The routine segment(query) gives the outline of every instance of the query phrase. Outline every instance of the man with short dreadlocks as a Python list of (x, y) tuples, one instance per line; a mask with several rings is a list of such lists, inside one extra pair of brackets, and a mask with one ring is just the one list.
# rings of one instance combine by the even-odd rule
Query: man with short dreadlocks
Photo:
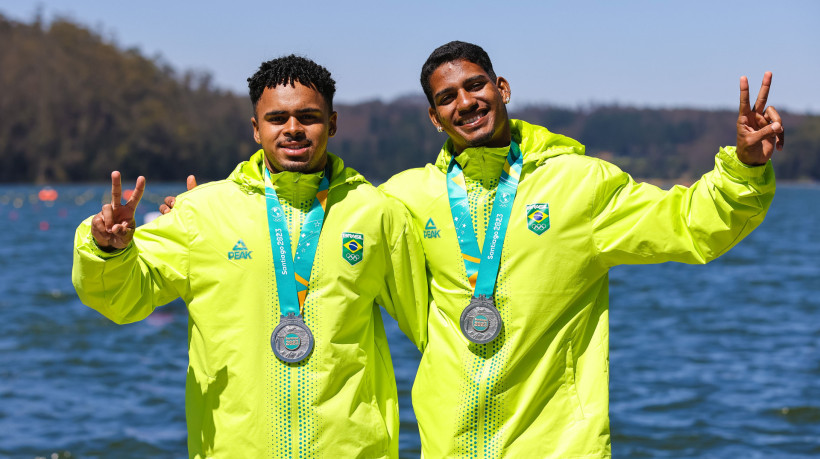
[(254, 112), (252, 120), (255, 141), (262, 146), (249, 160), (239, 164), (227, 179), (202, 185), (176, 198), (175, 210), (136, 230), (134, 214), (146, 184), (139, 176), (133, 195), (122, 204), (120, 172), (112, 172), (112, 201), (78, 227), (75, 239), (73, 282), (82, 301), (116, 323), (130, 323), (147, 317), (156, 308), (181, 296), (189, 311), (189, 362), (186, 390), (189, 457), (352, 457), (396, 457), (398, 453), (398, 403), (392, 365), (378, 305), (383, 305), (420, 349), (426, 344), (427, 283), (425, 277), (412, 275), (425, 272), (423, 254), (408, 213), (401, 204), (381, 193), (326, 149), (328, 138), (335, 134), (337, 115), (332, 106), (335, 83), (326, 69), (307, 59), (291, 55), (264, 63), (248, 81)]

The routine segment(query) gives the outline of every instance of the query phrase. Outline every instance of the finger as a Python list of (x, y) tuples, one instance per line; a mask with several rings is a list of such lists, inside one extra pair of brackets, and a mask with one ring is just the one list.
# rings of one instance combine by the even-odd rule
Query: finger
[(126, 236), (131, 229), (128, 222), (120, 222), (112, 227), (112, 234), (117, 236), (122, 237)]
[(748, 144), (755, 144), (760, 142), (767, 138), (775, 138), (777, 134), (774, 128), (781, 129), (781, 127), (779, 123), (776, 124), (768, 125), (758, 130), (747, 134), (747, 140)]
[(768, 106), (765, 112), (764, 117), (770, 124), (777, 123), (782, 126), (782, 120), (779, 114), (773, 106)]
[(97, 243), (100, 247), (105, 247), (110, 246), (110, 235), (107, 230), (105, 226), (104, 219), (102, 213), (99, 213), (92, 218), (91, 227), (92, 235)]
[(115, 224), (113, 215), (114, 213), (112, 205), (107, 204), (102, 207), (100, 214), (102, 218), (104, 228), (107, 233), (111, 233), (112, 226)]
[(754, 111), (759, 114), (763, 113), (765, 109), (770, 88), (772, 79), (772, 73), (767, 71), (764, 75), (763, 79), (754, 108)]
[(738, 132), (743, 133), (754, 132), (754, 130), (749, 124), (749, 117), (742, 115), (738, 119), (737, 126), (738, 124)]
[(121, 175), (118, 171), (114, 171), (111, 173), (112, 187), (111, 194), (112, 198), (111, 200), (111, 204), (116, 210), (121, 204), (122, 191), (121, 182)]
[(197, 183), (194, 175), (188, 175), (186, 183), (187, 187), (188, 192), (189, 191), (196, 187)]
[(748, 114), (751, 110), (749, 100), (749, 89), (748, 80), (746, 76), (742, 76), (740, 79), (740, 101), (739, 114), (744, 115)]
[(772, 128), (776, 124), (780, 124), (780, 129), (773, 129), (777, 134), (775, 145), (778, 151), (782, 150), (784, 145), (786, 144), (786, 129), (783, 125), (783, 121), (780, 117), (780, 115), (774, 107), (766, 107), (766, 118), (772, 121)]
[(138, 176), (136, 183), (135, 188), (127, 202), (126, 205), (136, 208), (143, 195), (145, 188), (145, 178), (142, 176)]
[(167, 196), (164, 198), (164, 202), (165, 203), (160, 206), (160, 213), (165, 214), (171, 211), (171, 210), (174, 206), (175, 202), (175, 197), (173, 196)]
[(107, 231), (102, 213), (102, 211), (92, 218), (91, 226), (92, 228), (92, 233), (98, 233), (101, 235), (107, 234)]
[(765, 117), (771, 124), (773, 130), (776, 134), (776, 147), (778, 151), (782, 150), (785, 142), (785, 128), (783, 127), (782, 120), (779, 114), (774, 107), (770, 106), (766, 108)]

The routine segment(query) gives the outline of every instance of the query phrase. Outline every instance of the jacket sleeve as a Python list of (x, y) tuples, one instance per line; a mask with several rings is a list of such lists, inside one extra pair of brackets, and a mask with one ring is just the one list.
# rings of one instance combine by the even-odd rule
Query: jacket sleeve
[(390, 217), (391, 223), (389, 254), (389, 259), (386, 265), (383, 287), (376, 300), (397, 321), (400, 328), (422, 353), (427, 342), (428, 287), (425, 260), (421, 240), (408, 212), (395, 198), (388, 198), (391, 203), (390, 207), (395, 209)]
[(667, 191), (646, 183), (637, 183), (630, 176), (611, 164), (599, 161), (598, 182), (592, 204), (592, 220), (593, 238), (600, 261), (608, 267), (620, 264), (639, 264), (672, 261), (688, 263), (706, 263), (726, 252), (762, 222), (774, 196), (775, 188), (774, 173), (770, 162), (764, 166), (750, 167), (737, 160), (734, 146), (720, 149), (715, 160), (715, 168), (690, 187), (676, 186)]
[(75, 234), (72, 279), (73, 284), (81, 301), (117, 324), (129, 323), (144, 319), (157, 307), (165, 304), (181, 296), (187, 297), (188, 287), (188, 235), (183, 222), (184, 203), (178, 201), (174, 210), (137, 229), (131, 244), (120, 252), (106, 253), (98, 247), (91, 233), (91, 218), (86, 219), (77, 229)]

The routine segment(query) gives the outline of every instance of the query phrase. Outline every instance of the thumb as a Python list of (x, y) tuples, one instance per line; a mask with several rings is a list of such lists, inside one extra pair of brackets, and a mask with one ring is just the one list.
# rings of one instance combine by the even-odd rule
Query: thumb
[(194, 175), (189, 175), (186, 182), (187, 188), (188, 192), (197, 186), (196, 180)]
[(760, 142), (765, 139), (770, 137), (774, 137), (783, 131), (782, 125), (778, 121), (764, 127), (759, 130), (749, 134), (748, 137), (751, 143), (756, 143)]

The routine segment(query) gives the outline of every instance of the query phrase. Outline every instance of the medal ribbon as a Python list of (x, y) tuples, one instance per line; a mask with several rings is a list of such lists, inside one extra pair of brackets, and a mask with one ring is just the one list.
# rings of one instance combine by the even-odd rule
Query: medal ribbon
[(310, 276), (325, 215), (325, 209), (329, 186), (329, 167), (326, 171), (318, 187), (317, 193), (304, 221), (295, 254), (291, 257), (291, 240), (284, 213), (275, 190), (273, 189), (271, 177), (267, 167), (263, 166), (265, 174), (265, 188), (267, 217), (268, 221), (281, 315), (285, 316), (290, 313), (294, 315), (301, 315), (307, 293)]
[(461, 167), (453, 156), (448, 167), (447, 178), (448, 195), (456, 233), (463, 257), (468, 278), (474, 289), (473, 297), (483, 295), (490, 299), (493, 293), (500, 263), (501, 254), (523, 163), (523, 156), (516, 142), (512, 142), (500, 177), (482, 250), (478, 246), (477, 237), (474, 231), (470, 213), (465, 179)]

